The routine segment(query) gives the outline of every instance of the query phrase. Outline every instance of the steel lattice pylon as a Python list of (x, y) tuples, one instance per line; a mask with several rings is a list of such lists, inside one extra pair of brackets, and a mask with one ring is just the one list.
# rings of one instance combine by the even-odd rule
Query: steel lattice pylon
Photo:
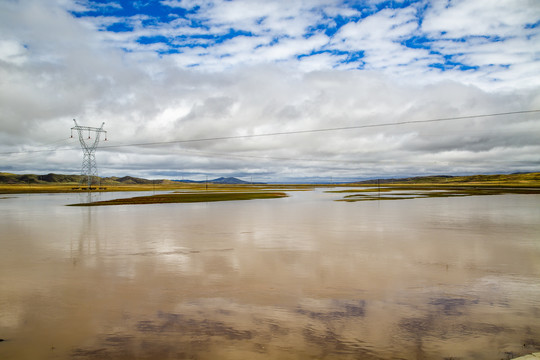
[[(75, 126), (71, 128), (72, 133), (71, 137), (73, 137), (73, 130), (78, 130), (79, 139), (83, 153), (83, 159), (81, 171), (82, 178), (80, 179), (82, 184), (86, 179), (88, 189), (90, 189), (93, 181), (99, 182), (97, 166), (95, 158), (95, 151), (99, 143), (100, 137), (103, 132), (105, 135), (105, 140), (107, 140), (107, 132), (103, 128), (104, 124), (103, 122), (100, 128), (82, 126), (78, 125), (74, 118)], [(91, 133), (96, 133), (93, 142), (89, 141), (87, 144), (86, 140), (91, 140)], [(88, 137), (85, 139), (86, 132), (88, 133)]]

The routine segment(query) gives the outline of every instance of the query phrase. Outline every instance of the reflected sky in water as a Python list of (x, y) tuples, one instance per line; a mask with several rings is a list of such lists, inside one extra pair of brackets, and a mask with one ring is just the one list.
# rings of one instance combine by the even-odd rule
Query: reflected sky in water
[[(342, 196), (318, 191), (289, 192), (289, 198), (211, 203), (146, 205), (142, 206), (68, 207), (64, 205), (81, 201), (76, 194), (15, 195), (0, 199), (0, 274), (0, 345), (0, 358), (27, 359), (189, 359), (298, 359), (302, 358), (385, 359), (505, 359), (540, 350), (540, 197), (536, 195), (509, 195), (347, 203), (332, 201)], [(102, 201), (120, 194), (101, 194)]]

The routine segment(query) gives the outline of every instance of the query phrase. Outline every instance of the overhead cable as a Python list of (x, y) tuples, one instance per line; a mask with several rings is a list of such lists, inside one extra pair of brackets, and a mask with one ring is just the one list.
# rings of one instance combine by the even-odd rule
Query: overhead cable
[[(129, 147), (153, 146), (188, 143), (201, 142), (205, 142), (240, 139), (277, 136), (337, 131), (382, 127), (399, 126), (411, 124), (419, 124), (441, 122), (456, 121), (469, 119), (495, 117), (523, 114), (538, 113), (540, 109), (526, 110), (485, 114), (463, 116), (455, 117), (437, 118), (422, 120), (412, 120), (396, 122), (380, 123), (328, 128), (311, 129), (268, 133), (224, 136), (203, 138), (164, 141), (111, 145), (101, 146), (100, 149), (109, 149)], [(64, 150), (72, 150), (72, 148), (53, 148), (55, 149), (32, 150), (13, 152), (8, 152), (0, 153), (0, 155), (7, 155), (44, 152)]]
[(123, 144), (116, 145), (102, 146), (101, 149), (108, 148), (133, 147), (140, 146), (150, 146), (174, 144), (197, 142), (215, 141), (237, 139), (277, 136), (299, 134), (337, 131), (357, 129), (381, 127), (397, 126), (409, 124), (415, 124), (439, 122), (463, 120), (467, 119), (491, 117), (510, 115), (532, 113), (540, 112), (540, 108), (536, 110), (528, 110), (489, 114), (473, 115), (456, 117), (438, 118), (423, 120), (413, 120), (397, 122), (359, 125), (342, 127), (326, 128), (279, 132), (256, 134), (238, 135), (192, 139), (165, 141), (141, 143)]

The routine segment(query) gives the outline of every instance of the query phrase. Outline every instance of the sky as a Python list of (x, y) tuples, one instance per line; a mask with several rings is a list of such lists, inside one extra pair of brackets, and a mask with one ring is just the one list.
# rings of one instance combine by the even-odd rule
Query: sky
[(95, 153), (99, 175), (198, 180), (232, 176), (251, 182), (306, 182), (341, 181), (440, 174), (457, 175), (540, 171), (540, 0), (392, 0), (136, 0), (1, 0), (0, 5), (0, 172), (45, 174), (49, 173), (80, 174), (83, 155), (73, 119), (80, 125), (106, 129), (107, 141), (102, 136)]

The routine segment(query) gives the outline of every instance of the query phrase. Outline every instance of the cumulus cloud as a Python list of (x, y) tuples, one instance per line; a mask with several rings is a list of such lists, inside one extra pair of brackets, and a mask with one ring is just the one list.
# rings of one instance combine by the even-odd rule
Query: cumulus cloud
[[(372, 2), (361, 9), (336, 0), (282, 2), (276, 1), (160, 1), (163, 8), (170, 9), (158, 18), (137, 8), (123, 9), (116, 1), (99, 6), (92, 1), (57, 1), (45, 6), (41, 1), (11, 1), (0, 3), (0, 133), (1, 171), (78, 173), (82, 156), (77, 139), (69, 137), (73, 117), (86, 126), (104, 126), (109, 135), (96, 154), (102, 175), (130, 175), (151, 177), (200, 178), (225, 175), (251, 177), (258, 181), (296, 181), (325, 178), (348, 180), (379, 176), (398, 176), (441, 173), (452, 174), (527, 171), (538, 171), (540, 122), (536, 113), (405, 124), (401, 122), (540, 109), (538, 42), (539, 7), (535, 2), (497, 3), (474, 1), (415, 2), (392, 7), (383, 2)], [(481, 15), (483, 24), (472, 24)]]

